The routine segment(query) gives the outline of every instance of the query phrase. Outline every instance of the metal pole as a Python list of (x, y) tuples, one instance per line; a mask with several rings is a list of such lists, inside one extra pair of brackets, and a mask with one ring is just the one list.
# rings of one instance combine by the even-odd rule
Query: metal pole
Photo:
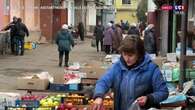
[[(175, 52), (176, 46), (176, 24), (177, 20), (175, 11), (173, 11), (173, 24), (172, 37), (172, 52)], [(176, 5), (176, 4), (175, 0), (174, 1), (174, 5)]]
[(183, 89), (183, 84), (185, 80), (185, 74), (186, 76), (185, 72), (185, 68), (186, 64), (185, 66), (186, 61), (185, 63), (186, 49), (186, 45), (187, 29), (187, 24), (188, 20), (187, 22), (188, 16), (188, 0), (182, 0), (182, 5), (185, 6), (185, 9), (183, 14), (182, 15), (181, 29), (182, 33), (181, 40), (181, 49), (180, 64), (180, 75), (179, 86), (182, 91)]

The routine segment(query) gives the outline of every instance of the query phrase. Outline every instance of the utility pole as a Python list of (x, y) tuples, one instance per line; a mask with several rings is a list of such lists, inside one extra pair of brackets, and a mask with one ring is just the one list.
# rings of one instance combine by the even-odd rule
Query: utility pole
[(186, 78), (185, 79), (186, 75), (185, 68), (186, 67), (186, 63), (185, 59), (186, 55), (186, 44), (187, 30), (188, 14), (188, 0), (182, 0), (182, 5), (186, 8), (182, 11), (184, 11), (182, 15), (181, 28), (182, 33), (181, 38), (181, 49), (180, 64), (180, 75), (179, 86), (182, 91), (183, 89), (183, 84)]
[[(176, 24), (177, 20), (176, 16), (177, 18), (175, 10), (173, 10), (173, 22), (172, 26), (173, 24), (172, 33), (172, 52), (175, 52), (176, 46)], [(176, 4), (176, 1), (174, 0), (173, 2), (175, 3), (173, 3), (175, 7)]]

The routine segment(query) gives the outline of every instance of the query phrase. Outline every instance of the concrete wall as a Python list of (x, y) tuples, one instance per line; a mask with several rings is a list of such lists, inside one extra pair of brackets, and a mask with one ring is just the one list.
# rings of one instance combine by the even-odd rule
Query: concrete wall
[(160, 21), (160, 31), (161, 29), (160, 34), (160, 55), (165, 56), (168, 51), (168, 31), (169, 29), (168, 24), (169, 20), (168, 22), (169, 14), (169, 12), (165, 11), (161, 11), (160, 16), (161, 20)]
[(21, 9), (25, 7), (22, 7), (20, 6), (21, 0), (11, 0), (10, 3), (10, 21), (12, 21), (13, 16), (20, 17), (21, 17)]
[(138, 5), (138, 1), (136, 0), (131, 0), (131, 4), (122, 4), (122, 0), (115, 0), (116, 15), (115, 21), (116, 23), (121, 21), (119, 20), (129, 21), (129, 23), (133, 22), (137, 22), (136, 11)]
[(25, 4), (24, 2), (25, 6), (25, 10), (24, 13), (25, 21), (24, 22), (29, 29), (31, 30), (35, 30), (35, 25), (34, 20), (35, 22), (34, 15), (34, 0), (25, 0)]
[(95, 7), (96, 5), (94, 1), (91, 1), (87, 2), (87, 8), (88, 6), (87, 10), (87, 14), (86, 18), (87, 16), (86, 21), (86, 31), (89, 32), (93, 32), (94, 28), (96, 24), (96, 8)]
[(87, 4), (88, 8), (87, 13), (87, 25), (94, 26), (96, 25), (96, 10), (95, 6), (96, 6), (95, 2), (91, 1), (93, 2), (88, 2)]
[(4, 28), (3, 27), (3, 0), (0, 0), (0, 29)]
[(75, 7), (73, 6), (75, 6), (74, 2), (75, 4), (74, 0), (69, 0), (68, 3), (68, 25), (71, 25), (71, 23), (74, 27), (75, 23)]
[(124, 22), (128, 21), (131, 25), (131, 23), (136, 23), (137, 22), (136, 11), (134, 10), (117, 10), (116, 15), (115, 21), (116, 23), (120, 23), (120, 20), (123, 20)]
[[(40, 18), (38, 17), (40, 14), (40, 13), (39, 9), (36, 9), (38, 11), (35, 11), (35, 3), (36, 5), (37, 1), (39, 2), (39, 0), (37, 0), (36, 1), (36, 4), (35, 2), (35, 0), (11, 0), (10, 5), (11, 6), (10, 15), (11, 15), (10, 19), (10, 21), (13, 17), (14, 16), (22, 18), (23, 21), (26, 25), (30, 31), (40, 31)], [(36, 21), (36, 23), (34, 22)], [(35, 19), (36, 17), (36, 20)]]
[(75, 7), (78, 7), (76, 8), (75, 9), (75, 26), (77, 26), (80, 21), (81, 23), (82, 19), (82, 10), (78, 8), (81, 7), (82, 1), (83, 0), (75, 0)]
[(108, 22), (116, 20), (115, 19), (115, 15), (114, 10), (103, 10), (103, 21), (102, 22), (104, 26), (106, 26)]

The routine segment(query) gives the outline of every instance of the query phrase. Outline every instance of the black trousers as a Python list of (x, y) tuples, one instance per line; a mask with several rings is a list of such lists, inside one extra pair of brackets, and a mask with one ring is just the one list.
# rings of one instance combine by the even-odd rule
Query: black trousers
[(68, 67), (69, 55), (69, 51), (59, 51), (59, 66), (62, 66), (63, 58), (64, 54), (65, 56), (64, 60), (65, 58), (64, 62), (65, 60), (64, 66), (67, 67)]
[(10, 39), (11, 49), (11, 53), (14, 54), (15, 54), (15, 41), (14, 36), (11, 36)]
[(111, 46), (109, 45), (105, 45), (105, 52), (106, 54), (110, 54), (110, 50)]
[(84, 41), (84, 32), (81, 32), (79, 33), (81, 41)]
[(96, 39), (96, 42), (97, 52), (99, 52), (99, 41), (101, 45), (101, 51), (103, 51), (103, 40), (100, 40)]

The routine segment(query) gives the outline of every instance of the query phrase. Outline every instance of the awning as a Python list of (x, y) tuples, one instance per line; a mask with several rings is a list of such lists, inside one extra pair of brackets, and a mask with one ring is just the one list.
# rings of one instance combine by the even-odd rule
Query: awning
[(168, 4), (173, 0), (153, 0), (154, 2), (158, 7), (159, 9), (162, 5), (166, 4)]

